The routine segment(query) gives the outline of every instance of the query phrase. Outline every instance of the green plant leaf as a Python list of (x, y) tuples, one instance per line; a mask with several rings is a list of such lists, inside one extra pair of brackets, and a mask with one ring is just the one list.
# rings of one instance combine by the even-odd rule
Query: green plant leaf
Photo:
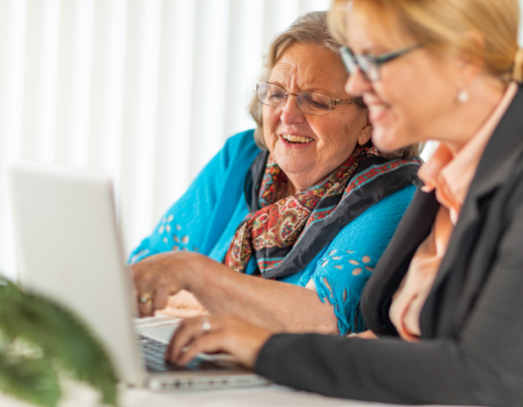
[(48, 360), (44, 358), (34, 359), (21, 356), (14, 356), (2, 350), (0, 353), (0, 391), (11, 394), (13, 396), (43, 407), (55, 407), (61, 396), (61, 391), (56, 373)]
[(0, 332), (12, 341), (21, 338), (28, 342), (38, 345), (42, 350), (45, 357), (53, 361), (58, 366), (70, 372), (74, 378), (88, 383), (101, 392), (103, 403), (117, 405), (116, 383), (117, 379), (112, 366), (106, 352), (88, 330), (77, 318), (60, 306), (49, 300), (33, 294), (23, 292), (12, 283), (5, 282), (0, 288)]

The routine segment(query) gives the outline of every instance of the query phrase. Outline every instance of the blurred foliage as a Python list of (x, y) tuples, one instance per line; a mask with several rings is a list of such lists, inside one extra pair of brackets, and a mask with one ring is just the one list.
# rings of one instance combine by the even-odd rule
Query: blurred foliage
[(59, 379), (62, 375), (68, 375), (74, 379), (88, 383), (100, 392), (104, 403), (117, 406), (116, 384), (117, 380), (114, 370), (105, 351), (85, 327), (72, 314), (53, 302), (33, 294), (26, 293), (10, 282), (0, 279), (0, 391), (15, 397), (43, 407), (55, 407), (62, 395)]

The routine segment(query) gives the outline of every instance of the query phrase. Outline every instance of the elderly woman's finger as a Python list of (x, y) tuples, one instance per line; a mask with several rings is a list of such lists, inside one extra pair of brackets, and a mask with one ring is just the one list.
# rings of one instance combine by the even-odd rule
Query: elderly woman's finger
[(133, 279), (135, 288), (139, 297), (143, 293), (149, 293), (153, 291), (154, 287), (153, 280), (152, 282), (153, 273), (146, 271), (148, 270), (144, 267), (145, 261), (132, 265), (131, 269), (133, 274)]
[(142, 318), (149, 317), (153, 317), (155, 314), (155, 310), (152, 304), (152, 302), (145, 304), (140, 304), (138, 305), (138, 309), (139, 317)]
[(155, 308), (153, 304), (154, 300), (154, 293), (150, 292), (148, 293), (137, 293), (137, 300), (139, 316), (142, 317), (146, 317), (153, 316)]
[[(154, 310), (163, 309), (167, 306), (169, 300), (169, 296), (185, 288), (185, 282), (184, 278), (183, 267), (178, 270), (177, 267), (180, 267), (183, 262), (173, 261), (180, 256), (174, 256), (174, 253), (163, 253), (151, 256), (133, 265), (132, 269), (134, 284), (137, 293), (138, 307), (141, 316), (150, 316), (154, 314)], [(152, 303), (145, 301), (141, 301), (143, 295), (148, 295), (153, 292)]]
[(153, 300), (153, 305), (154, 309), (159, 310), (164, 309), (168, 304), (170, 292), (166, 287), (161, 287), (161, 286), (156, 288), (155, 293)]

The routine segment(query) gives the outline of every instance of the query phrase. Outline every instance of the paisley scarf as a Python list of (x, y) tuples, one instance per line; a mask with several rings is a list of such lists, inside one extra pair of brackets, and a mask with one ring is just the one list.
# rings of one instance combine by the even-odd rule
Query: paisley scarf
[[(328, 176), (315, 185), (300, 193), (290, 196), (285, 196), (290, 182), (273, 158), (269, 155), (261, 183), (258, 187), (258, 210), (250, 213), (238, 227), (224, 260), (224, 264), (239, 272), (245, 272), (248, 263), (253, 255), (255, 255), (259, 271), (264, 277), (271, 278), (268, 274), (278, 266), (287, 256), (296, 244), (314, 222), (318, 220), (318, 216), (325, 217), (335, 210), (343, 197), (350, 179), (363, 161), (371, 157), (380, 157), (377, 149), (370, 143), (364, 146), (357, 146), (351, 156)], [(324, 208), (320, 212), (316, 208)]]

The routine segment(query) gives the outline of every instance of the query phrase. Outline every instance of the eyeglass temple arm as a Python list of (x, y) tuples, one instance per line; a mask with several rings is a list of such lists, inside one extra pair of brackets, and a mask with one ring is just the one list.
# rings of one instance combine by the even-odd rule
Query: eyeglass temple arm
[(382, 63), (387, 62), (390, 60), (392, 60), (401, 56), (422, 46), (421, 42), (420, 44), (416, 44), (400, 51), (392, 51), (392, 52), (380, 55), (373, 58), (375, 63)]
[(337, 99), (332, 101), (332, 105), (349, 105), (354, 103), (354, 100), (352, 99)]

